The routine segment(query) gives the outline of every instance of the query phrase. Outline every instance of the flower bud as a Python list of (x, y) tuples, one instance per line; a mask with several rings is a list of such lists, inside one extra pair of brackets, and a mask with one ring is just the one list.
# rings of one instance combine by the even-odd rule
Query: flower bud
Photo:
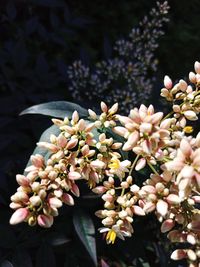
[(20, 208), (16, 210), (13, 214), (10, 219), (10, 224), (13, 225), (23, 222), (29, 215), (29, 212), (27, 208)]
[(39, 215), (37, 218), (37, 220), (38, 224), (42, 227), (47, 228), (51, 227), (53, 223), (53, 216), (47, 215)]
[(169, 90), (170, 89), (171, 89), (173, 85), (172, 82), (172, 81), (169, 76), (166, 75), (164, 78), (164, 84), (165, 88)]

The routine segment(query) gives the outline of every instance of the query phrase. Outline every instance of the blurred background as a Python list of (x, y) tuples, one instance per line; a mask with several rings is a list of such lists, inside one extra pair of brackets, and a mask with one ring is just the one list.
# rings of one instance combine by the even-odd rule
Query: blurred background
[[(127, 107), (141, 104), (143, 99), (145, 103), (151, 103), (160, 108), (163, 104), (157, 100), (165, 73), (174, 80), (186, 77), (193, 68), (194, 61), (200, 60), (200, 47), (199, 22), (200, 6), (198, 0), (183, 1), (171, 0), (167, 1), (170, 7), (167, 15), (167, 4), (163, 7), (157, 7), (156, 1), (148, 0), (107, 1), (103, 0), (88, 1), (42, 0), (0, 0), (0, 153), (0, 266), (6, 267), (13, 266), (67, 266), (94, 266), (84, 247), (74, 233), (70, 217), (74, 210), (70, 209), (64, 209), (54, 228), (48, 232), (37, 229), (30, 229), (23, 226), (10, 227), (8, 221), (12, 212), (8, 206), (10, 197), (15, 191), (17, 187), (15, 180), (16, 173), (22, 173), (40, 135), (51, 123), (49, 118), (38, 116), (19, 116), (20, 112), (29, 106), (49, 101), (64, 100), (78, 103), (84, 107), (97, 107), (101, 100), (111, 103), (118, 101), (122, 107), (122, 112), (127, 114)], [(160, 237), (156, 231), (159, 226), (152, 218), (139, 222), (138, 231), (133, 239), (123, 243), (119, 242), (115, 248), (106, 247), (100, 235), (96, 235), (99, 267), (111, 266), (184, 266), (184, 262), (180, 265), (169, 261), (169, 246), (163, 245), (166, 237)], [(86, 197), (79, 205), (92, 214), (99, 204), (99, 200), (92, 202)], [(145, 226), (146, 231), (140, 229), (141, 225)], [(99, 228), (99, 221), (94, 223)]]

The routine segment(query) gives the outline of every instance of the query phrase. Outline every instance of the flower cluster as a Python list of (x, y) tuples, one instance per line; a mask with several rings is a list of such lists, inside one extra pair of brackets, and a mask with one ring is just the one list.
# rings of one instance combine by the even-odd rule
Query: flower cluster
[(157, 8), (153, 8), (150, 12), (149, 17), (145, 16), (138, 27), (133, 28), (128, 38), (118, 40), (114, 46), (114, 50), (116, 57), (98, 62), (93, 70), (86, 66), (80, 61), (76, 61), (68, 69), (68, 74), (70, 85), (69, 89), (71, 90), (74, 99), (82, 100), (86, 96), (89, 100), (96, 99), (102, 100), (98, 97), (104, 95), (104, 101), (110, 104), (117, 101), (120, 105), (120, 112), (127, 113), (136, 103), (147, 101), (152, 91), (154, 80), (150, 75), (157, 70), (157, 61), (154, 57), (154, 52), (158, 45), (158, 38), (164, 34), (162, 29), (164, 25), (168, 20), (167, 15), (169, 7), (167, 1), (163, 3), (157, 3)]
[[(105, 103), (101, 101), (101, 114), (97, 115), (93, 110), (88, 109), (88, 118), (81, 118), (76, 110), (71, 118), (53, 119), (53, 123), (59, 128), (59, 135), (51, 135), (49, 142), (39, 142), (38, 146), (50, 152), (45, 157), (39, 154), (31, 156), (31, 165), (25, 169), (25, 175), (17, 175), (17, 181), (20, 185), (17, 191), (11, 198), (12, 202), (10, 205), (15, 211), (10, 220), (10, 224), (16, 224), (25, 220), (30, 225), (38, 224), (43, 227), (50, 227), (53, 222), (53, 218), (58, 215), (58, 210), (63, 204), (74, 205), (74, 200), (72, 195), (79, 196), (79, 188), (76, 180), (85, 180), (91, 190), (103, 199), (103, 209), (96, 211), (96, 215), (101, 218), (103, 227), (99, 231), (104, 234), (108, 244), (114, 243), (117, 237), (122, 239), (132, 236), (134, 230), (133, 225), (135, 216), (144, 216), (153, 211), (161, 224), (161, 232), (166, 234), (171, 242), (184, 243), (183, 248), (179, 247), (170, 255), (173, 260), (187, 259), (190, 267), (199, 267), (200, 257), (200, 213), (199, 209), (200, 199), (200, 133), (195, 137), (191, 135), (193, 128), (188, 124), (197, 119), (200, 111), (199, 88), (200, 62), (195, 62), (195, 73), (189, 72), (189, 82), (181, 80), (174, 85), (167, 75), (164, 79), (164, 86), (160, 94), (172, 104), (172, 111), (164, 117), (164, 113), (155, 111), (152, 105), (147, 107), (143, 104), (138, 108), (131, 109), (128, 116), (118, 114), (118, 104), (114, 104), (110, 109)], [(142, 168), (146, 175), (146, 179), (143, 183), (139, 182)]]

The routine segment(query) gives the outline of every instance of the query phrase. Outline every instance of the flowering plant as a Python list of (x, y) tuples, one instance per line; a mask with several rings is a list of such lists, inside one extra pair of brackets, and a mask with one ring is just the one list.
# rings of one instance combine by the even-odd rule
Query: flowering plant
[[(38, 225), (45, 228), (51, 227), (60, 207), (64, 204), (71, 206), (75, 204), (74, 196), (80, 197), (79, 180), (85, 181), (92, 192), (100, 196), (104, 202), (104, 208), (95, 212), (97, 217), (101, 218), (103, 227), (98, 230), (104, 234), (108, 244), (114, 243), (117, 237), (121, 239), (132, 236), (134, 219), (137, 216), (144, 216), (149, 213), (154, 213), (161, 224), (161, 233), (168, 233), (167, 236), (172, 243), (184, 243), (182, 248), (175, 249), (171, 256), (173, 260), (187, 259), (189, 267), (199, 267), (200, 255), (200, 213), (199, 209), (200, 197), (200, 133), (192, 137), (193, 128), (190, 123), (197, 120), (200, 109), (200, 63), (195, 61), (195, 72), (189, 72), (189, 82), (182, 80), (173, 85), (172, 80), (166, 75), (164, 79), (164, 87), (161, 91), (161, 95), (171, 104), (172, 110), (166, 115), (161, 112), (155, 111), (152, 105), (147, 107), (143, 104), (138, 108), (131, 109), (128, 116), (117, 114), (118, 106), (117, 102), (110, 109), (105, 103), (101, 101), (101, 114), (97, 115), (93, 110), (86, 110), (79, 106), (68, 102), (60, 101), (37, 105), (26, 110), (21, 114), (34, 113), (57, 117), (52, 119), (54, 125), (45, 131), (37, 145), (36, 149), (30, 159), (23, 175), (19, 174), (16, 177), (19, 186), (16, 193), (12, 196), (10, 207), (15, 210), (10, 220), (10, 224), (17, 224), (25, 221), (31, 226)], [(91, 243), (86, 241), (86, 247), (91, 254)], [(75, 226), (81, 239), (81, 230)]]

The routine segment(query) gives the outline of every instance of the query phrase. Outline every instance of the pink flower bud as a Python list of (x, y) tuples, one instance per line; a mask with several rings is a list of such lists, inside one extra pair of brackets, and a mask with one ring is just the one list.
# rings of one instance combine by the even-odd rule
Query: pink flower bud
[(66, 204), (70, 206), (73, 206), (74, 205), (74, 201), (73, 197), (69, 194), (68, 193), (64, 193), (62, 197), (62, 201)]
[(55, 197), (51, 197), (51, 199), (50, 197), (48, 201), (51, 208), (60, 208), (62, 205), (62, 201)]
[(117, 112), (118, 108), (118, 103), (115, 103), (109, 110), (108, 112), (111, 114), (113, 114)]
[(77, 111), (74, 111), (72, 115), (72, 121), (75, 123), (77, 123), (79, 119), (79, 115)]
[(29, 179), (27, 179), (27, 177), (23, 175), (17, 174), (16, 177), (16, 179), (19, 185), (27, 187), (25, 186), (29, 186)]
[(175, 223), (172, 219), (168, 219), (164, 221), (161, 226), (161, 232), (164, 233), (169, 231), (174, 227)]
[(196, 237), (195, 234), (191, 233), (190, 232), (187, 236), (187, 242), (193, 245), (195, 245), (197, 240), (196, 241)]
[(97, 118), (97, 116), (95, 112), (90, 109), (88, 109), (88, 111), (90, 118), (93, 118), (91, 119), (96, 120)]
[(10, 206), (11, 209), (16, 209), (14, 210), (21, 208), (23, 205), (19, 203), (11, 202), (9, 206)]
[(37, 145), (38, 146), (49, 150), (53, 152), (54, 153), (56, 153), (58, 151), (58, 147), (55, 145), (50, 143), (44, 142), (38, 142)]
[(85, 128), (86, 124), (84, 120), (82, 119), (78, 122), (77, 127), (77, 128), (79, 131), (83, 131)]
[(57, 144), (60, 148), (64, 148), (65, 147), (67, 143), (67, 139), (62, 135), (60, 135), (57, 139)]
[(195, 84), (196, 82), (196, 76), (194, 72), (190, 72), (189, 74), (189, 78), (190, 82)]
[(197, 256), (195, 252), (193, 250), (189, 249), (187, 251), (187, 255), (189, 259), (189, 260), (194, 261), (198, 260), (197, 259)]
[(97, 159), (97, 160), (92, 161), (90, 164), (92, 167), (99, 169), (101, 169), (105, 167), (105, 163), (102, 161)]
[(170, 89), (171, 89), (173, 85), (172, 82), (172, 81), (169, 76), (166, 75), (164, 78), (164, 84), (165, 88), (169, 90)]
[(53, 223), (53, 216), (47, 215), (39, 215), (37, 218), (37, 220), (38, 224), (42, 227), (47, 228), (51, 227)]
[(94, 188), (93, 187), (92, 191), (97, 194), (101, 194), (105, 193), (107, 189), (103, 186), (98, 186)]
[(140, 207), (136, 205), (133, 205), (132, 208), (133, 213), (140, 216), (145, 216), (145, 214), (144, 210)]
[(70, 171), (68, 174), (68, 178), (71, 180), (78, 180), (82, 178), (80, 173), (74, 171)]
[(182, 249), (178, 249), (174, 251), (171, 255), (171, 259), (174, 260), (179, 260), (183, 259), (187, 257), (187, 253), (183, 250)]
[(165, 217), (168, 211), (168, 206), (167, 202), (163, 201), (164, 200), (159, 199), (156, 205), (157, 212), (163, 217)]
[(13, 214), (10, 219), (10, 224), (14, 225), (22, 222), (29, 216), (29, 212), (27, 208), (20, 208), (16, 210)]
[(171, 205), (176, 205), (180, 204), (181, 200), (178, 195), (173, 194), (169, 194), (166, 198), (167, 202)]
[(39, 155), (41, 154), (35, 154), (37, 155), (32, 155), (31, 157), (31, 161), (34, 166), (38, 168), (40, 168), (44, 166), (44, 160), (43, 156)]
[(196, 61), (194, 65), (195, 72), (198, 74), (200, 74), (200, 62)]
[(107, 113), (108, 109), (107, 105), (102, 101), (100, 105), (101, 105), (101, 109), (103, 112)]
[(71, 149), (75, 147), (77, 145), (78, 141), (78, 139), (72, 139), (67, 143), (66, 147), (67, 149)]
[(39, 206), (41, 203), (41, 198), (38, 196), (32, 196), (32, 198), (31, 196), (29, 200), (30, 202), (33, 206)]
[(80, 192), (78, 186), (74, 183), (72, 183), (71, 187), (71, 191), (75, 196), (79, 197), (80, 196)]
[(117, 126), (113, 128), (113, 132), (114, 132), (119, 135), (124, 137), (127, 132), (128, 132), (126, 128), (125, 127)]
[(146, 164), (146, 159), (142, 158), (140, 159), (139, 159), (136, 165), (135, 170), (138, 171), (144, 168)]
[(198, 118), (195, 112), (191, 110), (186, 110), (188, 111), (183, 112), (184, 116), (189, 120), (194, 121), (198, 119)]
[(29, 199), (28, 195), (24, 192), (20, 191), (18, 192), (17, 192), (12, 196), (11, 197), (11, 201), (16, 202), (20, 202), (27, 203)]

